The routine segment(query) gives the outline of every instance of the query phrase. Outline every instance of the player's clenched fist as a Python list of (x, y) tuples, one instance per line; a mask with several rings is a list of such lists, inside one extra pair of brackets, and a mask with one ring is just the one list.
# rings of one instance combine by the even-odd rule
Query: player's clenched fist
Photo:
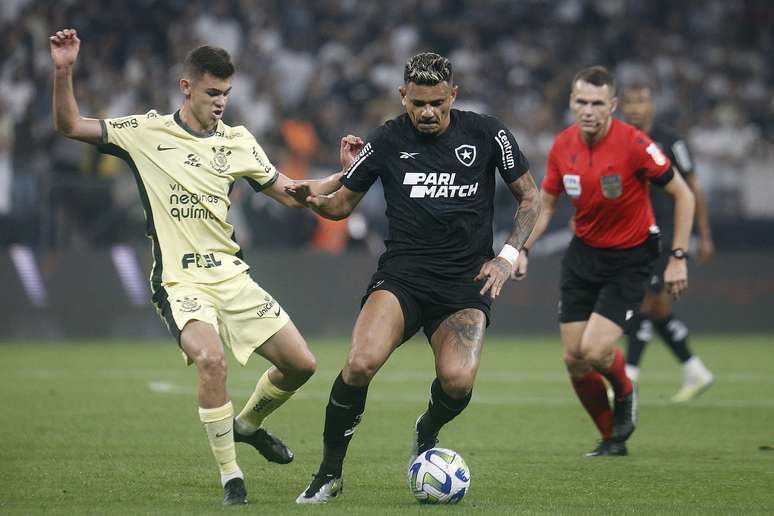
[(52, 59), (56, 67), (63, 67), (72, 66), (76, 60), (79, 51), (80, 43), (76, 29), (63, 29), (50, 36), (50, 46)]
[(340, 148), (340, 157), (342, 165), (342, 170), (348, 170), (352, 165), (356, 159), (364, 144), (361, 138), (350, 134), (341, 139)]

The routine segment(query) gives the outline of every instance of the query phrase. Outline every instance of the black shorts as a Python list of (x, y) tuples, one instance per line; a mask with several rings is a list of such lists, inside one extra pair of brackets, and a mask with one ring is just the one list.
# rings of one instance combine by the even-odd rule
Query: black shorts
[(639, 308), (644, 296), (646, 283), (652, 274), (653, 262), (658, 253), (658, 235), (652, 235), (642, 244), (633, 248), (621, 250), (596, 248), (583, 243), (579, 238), (573, 238), (562, 262), (562, 270), (560, 283), (561, 297), (559, 308), (559, 321), (563, 323), (588, 320), (593, 311), (613, 321), (627, 332), (628, 323)]
[(372, 293), (379, 290), (385, 290), (394, 294), (400, 303), (404, 318), (403, 342), (409, 339), (422, 327), (429, 341), (444, 320), (452, 314), (463, 309), (472, 308), (481, 310), (486, 318), (486, 326), (490, 323), (491, 298), (487, 295), (483, 296), (479, 293), (483, 285), (472, 281), (473, 273), (469, 282), (455, 282), (433, 279), (399, 278), (392, 274), (377, 271), (373, 276), (361, 303), (361, 308)]
[[(666, 248), (662, 248), (658, 256), (654, 261), (653, 270), (647, 284), (649, 290), (654, 293), (660, 293), (665, 288), (664, 273), (670, 257), (670, 253)], [(673, 239), (672, 234), (668, 234), (662, 233), (661, 241), (671, 246)]]

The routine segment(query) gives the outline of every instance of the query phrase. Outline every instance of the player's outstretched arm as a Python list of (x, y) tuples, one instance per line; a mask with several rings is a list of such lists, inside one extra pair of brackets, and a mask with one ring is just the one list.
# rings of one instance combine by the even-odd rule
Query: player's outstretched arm
[(54, 70), (53, 99), (54, 127), (67, 137), (94, 144), (101, 144), (102, 132), (99, 120), (81, 117), (73, 91), (72, 76), (73, 66), (79, 53), (80, 41), (74, 29), (63, 29), (50, 36), (50, 47)]
[[(695, 200), (692, 192), (679, 173), (675, 173), (673, 177), (665, 187), (665, 191), (674, 197), (675, 205), (674, 235), (671, 250), (678, 249), (687, 250), (694, 216)], [(688, 285), (686, 259), (680, 259), (672, 255), (669, 259), (664, 275), (664, 279), (668, 290), (674, 298), (679, 298)]]
[[(358, 136), (348, 135), (341, 139), (340, 150), (340, 155), (342, 170), (319, 180), (312, 180), (294, 181), (281, 174), (273, 185), (263, 192), (284, 205), (295, 208), (307, 207), (305, 200), (308, 195), (328, 195), (341, 188), (341, 179), (345, 173), (352, 165), (363, 146), (363, 142)], [(304, 186), (309, 189), (297, 194)]]
[(340, 158), (342, 170), (323, 179), (308, 181), (310, 192), (314, 195), (328, 195), (336, 191), (342, 186), (340, 180), (346, 172), (352, 165), (365, 144), (360, 137), (351, 134), (341, 138), (340, 146)]
[(307, 183), (303, 184), (296, 184), (285, 188), (286, 192), (294, 198), (298, 203), (311, 209), (320, 216), (333, 220), (340, 220), (348, 217), (366, 193), (364, 192), (356, 192), (343, 185), (337, 190), (331, 194), (325, 195), (314, 194)]

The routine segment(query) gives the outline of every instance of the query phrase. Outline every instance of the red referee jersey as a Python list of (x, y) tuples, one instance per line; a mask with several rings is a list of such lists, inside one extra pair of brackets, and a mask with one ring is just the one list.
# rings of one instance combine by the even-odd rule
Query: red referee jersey
[(613, 119), (608, 133), (598, 142), (591, 146), (584, 142), (579, 128), (575, 125), (562, 131), (557, 137), (549, 154), (546, 174), (542, 184), (543, 190), (555, 196), (564, 191), (571, 199), (576, 209), (575, 218), (576, 236), (592, 247), (622, 249), (634, 247), (645, 241), (649, 228), (655, 221), (649, 198), (648, 180), (662, 186), (669, 182), (673, 176), (670, 162), (656, 145), (641, 131), (617, 119)]

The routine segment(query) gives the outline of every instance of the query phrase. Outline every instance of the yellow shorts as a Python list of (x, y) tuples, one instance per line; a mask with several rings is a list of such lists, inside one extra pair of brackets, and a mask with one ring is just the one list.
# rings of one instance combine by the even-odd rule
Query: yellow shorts
[[(154, 294), (154, 301), (158, 312), (179, 344), (181, 331), (190, 320), (197, 320), (211, 324), (217, 331), (223, 344), (231, 349), (233, 354), (240, 364), (245, 365), (253, 352), (267, 340), (285, 326), (290, 319), (280, 304), (250, 278), (249, 274), (245, 272), (227, 280), (213, 284), (191, 283), (166, 283)], [(193, 362), (184, 354), (188, 364)]]

